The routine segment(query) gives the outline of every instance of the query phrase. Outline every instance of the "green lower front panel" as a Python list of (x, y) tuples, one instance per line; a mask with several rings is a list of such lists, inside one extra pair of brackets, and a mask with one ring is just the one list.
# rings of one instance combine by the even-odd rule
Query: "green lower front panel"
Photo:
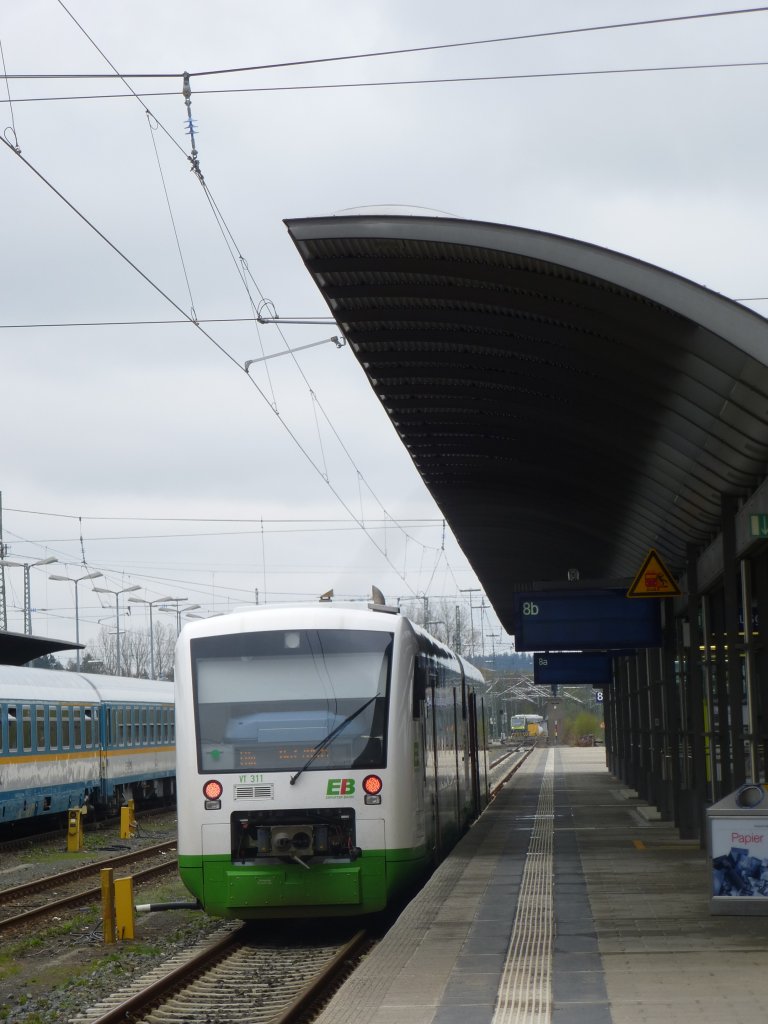
[(182, 881), (210, 915), (228, 918), (245, 919), (318, 916), (350, 916), (383, 910), (393, 895), (415, 881), (426, 870), (422, 851), (392, 851), (387, 855), (382, 851), (368, 850), (355, 862), (311, 864), (308, 869), (299, 864), (235, 865), (228, 856), (179, 857), (179, 870)]

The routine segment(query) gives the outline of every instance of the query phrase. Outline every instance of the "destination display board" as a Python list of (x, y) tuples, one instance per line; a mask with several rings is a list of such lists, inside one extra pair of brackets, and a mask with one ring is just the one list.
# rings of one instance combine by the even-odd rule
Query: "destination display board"
[(604, 686), (612, 683), (612, 656), (604, 652), (558, 652), (536, 653), (533, 657), (533, 669), (534, 683), (541, 685), (567, 685), (588, 684)]
[(623, 590), (594, 590), (560, 591), (553, 590), (515, 594), (514, 598), (515, 618), (515, 646), (517, 651), (569, 651), (633, 649), (661, 646), (662, 639), (660, 601), (632, 601)]

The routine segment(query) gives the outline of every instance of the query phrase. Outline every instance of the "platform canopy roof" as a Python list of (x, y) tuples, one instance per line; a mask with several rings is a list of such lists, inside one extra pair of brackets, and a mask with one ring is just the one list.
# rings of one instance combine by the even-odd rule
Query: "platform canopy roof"
[(577, 569), (582, 581), (634, 578), (652, 547), (675, 574), (683, 570), (688, 542), (703, 547), (719, 530), (723, 495), (747, 496), (765, 477), (768, 455), (768, 320), (736, 303), (672, 273), (630, 257), (572, 239), (515, 227), (438, 217), (365, 215), (289, 220), (286, 225), (306, 265), (507, 630), (514, 632), (512, 593), (543, 583), (566, 582), (569, 570)]
[(11, 665), (22, 665), (48, 654), (53, 654), (60, 651), (67, 650), (83, 649), (85, 645), (31, 635), (4, 631), (0, 630), (0, 664)]

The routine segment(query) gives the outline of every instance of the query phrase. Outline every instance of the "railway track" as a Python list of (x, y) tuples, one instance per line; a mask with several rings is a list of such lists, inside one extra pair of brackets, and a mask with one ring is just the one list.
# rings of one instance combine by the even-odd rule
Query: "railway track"
[[(101, 886), (98, 873), (104, 868), (115, 868), (170, 854), (176, 849), (176, 839), (101, 860), (88, 863), (75, 868), (0, 891), (0, 934), (31, 922), (40, 917), (55, 915), (59, 910), (101, 900)], [(165, 861), (132, 874), (136, 883), (148, 880), (175, 869), (177, 861), (175, 856), (167, 856)], [(78, 882), (93, 876), (99, 881), (97, 885), (71, 891), (54, 899), (49, 895), (70, 888)], [(18, 908), (26, 904), (32, 899), (37, 904), (18, 913)]]
[(516, 771), (529, 755), (534, 748), (521, 746), (512, 748), (490, 763), (488, 777), (489, 791), (493, 798), (506, 780)]
[(147, 976), (126, 993), (116, 995), (71, 1020), (71, 1024), (137, 1024), (155, 1021), (182, 1021), (186, 1024), (287, 1024), (295, 1022), (343, 976), (348, 973), (371, 940), (364, 931), (351, 932), (351, 926), (325, 925), (325, 935), (321, 934), (322, 926), (304, 927), (305, 941), (298, 944), (285, 933), (285, 939), (274, 935), (275, 923), (269, 923), (270, 938), (254, 934), (253, 927), (243, 926), (222, 932), (211, 942)]

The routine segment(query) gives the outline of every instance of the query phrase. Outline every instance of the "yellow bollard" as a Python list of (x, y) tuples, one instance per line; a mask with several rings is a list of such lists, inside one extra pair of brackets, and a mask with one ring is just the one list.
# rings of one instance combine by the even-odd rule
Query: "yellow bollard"
[(84, 845), (83, 836), (83, 825), (81, 809), (69, 809), (68, 814), (67, 843), (67, 852), (77, 852), (82, 850)]
[(114, 884), (115, 902), (115, 914), (117, 937), (119, 941), (132, 940), (135, 936), (135, 917), (133, 897), (133, 876), (129, 876), (115, 880)]
[(125, 806), (121, 807), (120, 814), (120, 839), (127, 839), (133, 838), (133, 834), (136, 828), (135, 814), (134, 811), (135, 805), (133, 800), (129, 800)]
[(113, 875), (113, 868), (105, 868), (100, 871), (102, 902), (103, 940), (105, 944), (111, 944), (115, 942), (115, 899)]

